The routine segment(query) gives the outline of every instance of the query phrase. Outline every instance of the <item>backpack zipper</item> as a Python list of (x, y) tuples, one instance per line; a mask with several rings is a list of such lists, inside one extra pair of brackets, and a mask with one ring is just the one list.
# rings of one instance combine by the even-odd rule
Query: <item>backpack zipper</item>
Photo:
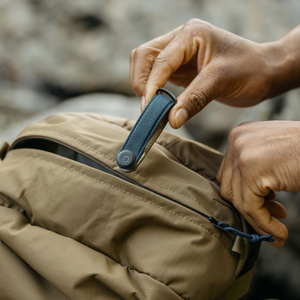
[[(40, 136), (36, 136), (32, 137), (24, 137), (19, 139), (15, 142), (11, 146), (10, 150), (17, 149), (27, 148), (50, 152), (63, 157), (73, 160), (91, 167), (98, 170), (109, 174), (119, 178), (139, 187), (151, 192), (162, 197), (167, 199), (195, 212), (205, 218), (212, 222), (218, 222), (212, 217), (210, 217), (196, 209), (190, 207), (171, 198), (165, 196), (148, 188), (143, 186), (120, 173), (110, 168), (102, 162), (87, 154), (73, 147), (61, 142), (51, 138), (47, 138)], [(53, 151), (45, 146), (34, 146), (34, 144), (37, 144), (37, 141), (42, 142), (39, 144), (45, 144), (47, 141), (57, 145), (63, 147), (68, 150), (74, 151), (75, 156), (78, 156), (78, 154), (84, 158), (85, 158), (85, 162), (80, 161), (71, 158), (66, 155)], [(34, 142), (30, 145), (30, 141)]]
[[(147, 188), (130, 179), (114, 170), (113, 170), (100, 161), (89, 155), (73, 147), (61, 142), (51, 138), (40, 136), (36, 136), (32, 137), (25, 137), (21, 138), (14, 142), (9, 150), (27, 148), (50, 152), (55, 154), (78, 162), (94, 168), (101, 171), (117, 177), (128, 182), (146, 190), (150, 192), (160, 196), (197, 213), (211, 222), (213, 226), (223, 231), (233, 233), (233, 234), (247, 238), (250, 242), (257, 243), (263, 241), (267, 241), (271, 242), (274, 241), (271, 235), (261, 236), (257, 234), (252, 234), (250, 235), (233, 228), (228, 224), (224, 222), (219, 222), (214, 218), (203, 213), (198, 210), (184, 204)], [(71, 150), (81, 161), (73, 158), (68, 157), (68, 150), (70, 155), (72, 154)], [(60, 146), (62, 151), (60, 153), (55, 152), (55, 147)], [(52, 143), (53, 149), (47, 149), (46, 143)], [(37, 143), (40, 142), (40, 146), (30, 145), (30, 141)], [(63, 156), (63, 151), (65, 151)]]

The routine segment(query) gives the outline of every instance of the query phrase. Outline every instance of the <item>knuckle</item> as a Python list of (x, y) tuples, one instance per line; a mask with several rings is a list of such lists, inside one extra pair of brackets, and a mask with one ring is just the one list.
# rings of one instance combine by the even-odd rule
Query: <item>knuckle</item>
[(251, 161), (251, 159), (250, 155), (249, 155), (245, 153), (241, 153), (239, 157), (239, 167), (240, 169), (244, 169), (244, 168), (248, 167)]
[(220, 182), (221, 182), (222, 174), (221, 170), (219, 169), (217, 174), (216, 177), (217, 181)]
[(160, 52), (158, 56), (154, 59), (152, 70), (160, 70), (160, 72), (165, 72), (165, 74), (169, 73), (171, 74), (176, 71), (176, 68), (174, 66), (174, 62), (171, 56), (168, 52), (164, 50), (165, 51)]
[(158, 65), (168, 64), (170, 59), (170, 56), (165, 52), (167, 51), (161, 51), (158, 56), (157, 56), (155, 60), (155, 64)]
[(138, 97), (140, 97), (142, 93), (143, 87), (145, 86), (147, 79), (143, 77), (140, 77), (142, 78), (131, 80), (130, 82), (130, 86), (132, 90), (136, 93)]
[(144, 46), (146, 45), (142, 45), (137, 48), (133, 49), (130, 54), (130, 86), (133, 91), (138, 95), (141, 94), (141, 87), (142, 87), (146, 84), (150, 67), (154, 59), (150, 57), (148, 51), (147, 47)]
[(229, 134), (228, 139), (228, 144), (233, 145), (234, 145), (235, 141), (238, 139), (239, 133), (239, 129), (236, 127), (232, 129)]
[(208, 99), (205, 93), (201, 91), (194, 91), (187, 96), (186, 100), (185, 105), (184, 105), (188, 112), (189, 112), (190, 116), (191, 117), (203, 109), (208, 103)]
[(197, 27), (203, 25), (201, 24), (205, 22), (197, 18), (193, 18), (189, 20), (185, 25), (185, 27)]
[(139, 84), (135, 81), (130, 81), (130, 86), (133, 91), (134, 91), (138, 90), (139, 86)]
[(254, 214), (253, 210), (251, 208), (247, 203), (243, 202), (241, 205), (241, 208), (244, 213), (252, 218)]
[(238, 126), (232, 129), (230, 134), (234, 137), (236, 137), (236, 138), (240, 136), (242, 132), (242, 131), (241, 127)]
[(186, 24), (186, 25), (197, 24), (203, 22), (201, 19), (195, 18), (193, 18), (189, 20)]
[(237, 126), (245, 126), (253, 124), (253, 121), (245, 121), (241, 123)]
[(220, 87), (227, 86), (233, 76), (235, 76), (236, 72), (235, 68), (231, 65), (227, 64), (225, 64), (222, 62), (218, 64), (214, 74), (215, 81), (219, 83), (218, 84)]
[(237, 197), (233, 195), (232, 197), (232, 201), (231, 202), (234, 207), (240, 212), (243, 210), (242, 205), (240, 198), (237, 198)]
[(232, 203), (234, 206), (234, 199), (231, 189), (230, 190), (226, 189), (222, 189), (222, 191), (220, 188), (220, 194), (222, 198), (228, 202)]
[(241, 152), (245, 147), (245, 144), (246, 146), (248, 140), (247, 136), (244, 135), (241, 128), (237, 127), (233, 128), (235, 129), (232, 129), (228, 137), (228, 142), (231, 148), (235, 151)]
[(196, 18), (193, 18), (189, 20), (185, 25), (185, 27), (190, 27), (188, 28), (194, 27), (198, 27), (196, 28), (202, 27), (206, 27), (210, 24), (200, 19)]
[(137, 48), (133, 49), (130, 53), (130, 59), (132, 60), (135, 56), (135, 54), (137, 50)]
[(140, 46), (132, 50), (130, 54), (130, 58), (132, 62), (142, 57), (143, 55), (144, 49), (143, 45)]
[(241, 135), (239, 135), (234, 139), (233, 144), (233, 148), (239, 151), (242, 151), (244, 147), (245, 143), (246, 142), (244, 137)]
[[(267, 192), (274, 190), (272, 189), (280, 190), (282, 189), (278, 188), (278, 184), (276, 184), (276, 180), (273, 179), (275, 178), (270, 177), (262, 176), (261, 175), (257, 181), (257, 183), (259, 187), (262, 191), (269, 191)], [(276, 195), (275, 196), (276, 198)]]
[(152, 61), (155, 56), (156, 56), (155, 53), (152, 48), (147, 46), (147, 44), (143, 44), (138, 47), (132, 50), (130, 54), (130, 58), (131, 62), (141, 63), (139, 62), (144, 60), (148, 61), (150, 57)]
[(203, 35), (210, 30), (210, 24), (202, 20), (195, 18), (194, 18), (190, 20), (184, 25), (184, 29), (189, 35), (194, 37), (195, 36)]

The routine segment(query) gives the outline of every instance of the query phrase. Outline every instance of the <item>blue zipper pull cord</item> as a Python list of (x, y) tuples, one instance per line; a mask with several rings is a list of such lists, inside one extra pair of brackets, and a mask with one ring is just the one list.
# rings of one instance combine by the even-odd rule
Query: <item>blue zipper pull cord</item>
[(275, 240), (272, 235), (268, 235), (262, 236), (258, 234), (247, 234), (234, 228), (233, 228), (228, 224), (224, 222), (220, 222), (212, 217), (207, 218), (210, 220), (213, 225), (214, 226), (222, 230), (222, 231), (229, 232), (242, 237), (249, 239), (250, 242), (255, 243), (259, 243), (263, 241), (272, 242), (276, 241)]

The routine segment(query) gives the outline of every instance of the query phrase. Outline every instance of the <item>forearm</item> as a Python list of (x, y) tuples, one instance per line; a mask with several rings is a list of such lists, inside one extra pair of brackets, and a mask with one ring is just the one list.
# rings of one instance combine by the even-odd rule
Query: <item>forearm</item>
[(263, 44), (268, 50), (270, 63), (271, 67), (270, 67), (272, 82), (271, 88), (266, 98), (273, 97), (292, 89), (300, 87), (300, 24), (292, 30), (282, 38), (275, 42)]

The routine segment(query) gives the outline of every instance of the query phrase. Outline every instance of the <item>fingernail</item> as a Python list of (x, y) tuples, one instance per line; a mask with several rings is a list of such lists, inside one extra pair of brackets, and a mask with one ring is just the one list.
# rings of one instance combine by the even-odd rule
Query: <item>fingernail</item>
[(141, 102), (141, 111), (143, 111), (145, 107), (146, 102), (145, 104), (146, 101), (144, 96), (143, 96), (140, 98)]
[(182, 108), (178, 110), (175, 116), (175, 121), (178, 129), (179, 128), (188, 120), (188, 114), (186, 110)]

